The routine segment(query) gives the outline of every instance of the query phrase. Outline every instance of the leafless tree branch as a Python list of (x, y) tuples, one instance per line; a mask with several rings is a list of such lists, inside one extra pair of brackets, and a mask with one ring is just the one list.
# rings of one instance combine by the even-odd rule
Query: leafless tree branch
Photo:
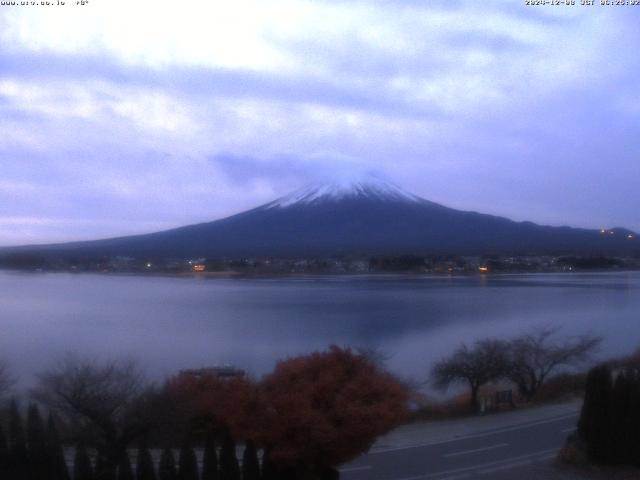
[(0, 399), (9, 392), (15, 383), (15, 379), (10, 375), (9, 368), (7, 362), (0, 360)]
[(153, 409), (145, 408), (154, 393), (152, 387), (147, 384), (136, 362), (130, 360), (99, 362), (68, 355), (53, 368), (39, 376), (39, 385), (31, 392), (35, 398), (56, 410), (73, 422), (80, 424), (95, 433), (97, 443), (96, 447), (106, 461), (109, 468), (113, 468), (124, 450), (130, 442), (150, 429), (153, 424)]
[(484, 339), (476, 342), (471, 348), (464, 344), (459, 347), (450, 357), (443, 359), (435, 364), (431, 372), (431, 378), (434, 385), (438, 388), (444, 389), (453, 383), (463, 382), (469, 385), (471, 392), (471, 408), (476, 409), (478, 391), (481, 386), (491, 381), (504, 377), (508, 371), (508, 344), (502, 340), (494, 339)]
[(589, 334), (563, 340), (557, 339), (559, 328), (555, 327), (545, 327), (537, 331), (524, 334), (510, 341), (510, 369), (508, 378), (516, 384), (520, 393), (525, 399), (530, 400), (536, 395), (539, 389), (551, 373), (562, 367), (576, 366), (588, 360), (602, 341), (601, 337)]

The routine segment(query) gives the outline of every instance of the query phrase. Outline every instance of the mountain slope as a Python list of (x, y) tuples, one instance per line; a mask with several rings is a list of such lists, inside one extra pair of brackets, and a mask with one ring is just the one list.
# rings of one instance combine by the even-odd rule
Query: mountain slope
[(336, 182), (303, 189), (262, 206), (224, 219), (150, 234), (93, 241), (35, 247), (23, 247), (19, 250), (48, 254), (85, 256), (110, 255), (178, 257), (307, 256), (350, 254), (481, 254), (485, 253), (518, 254), (585, 254), (589, 253), (624, 254), (640, 253), (640, 242), (632, 232), (622, 229), (604, 232), (577, 228), (541, 226), (528, 222), (516, 222), (500, 217), (451, 209), (410, 194), (389, 183), (370, 179), (365, 181)]

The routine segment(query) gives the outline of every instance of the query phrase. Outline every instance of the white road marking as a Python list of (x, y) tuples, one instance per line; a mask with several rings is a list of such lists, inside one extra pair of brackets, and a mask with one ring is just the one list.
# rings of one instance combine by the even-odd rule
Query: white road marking
[(506, 447), (510, 444), (504, 443), (500, 443), (502, 444), (498, 444), (480, 448), (475, 449), (456, 452), (442, 455), (442, 456), (446, 458), (459, 456), (469, 454), (500, 448)]
[(369, 470), (373, 467), (371, 466), (362, 466), (358, 467), (351, 467), (341, 468), (338, 470), (342, 473), (360, 471)]
[(449, 476), (445, 477), (442, 477), (438, 480), (461, 480), (465, 479), (470, 478), (470, 474), (466, 473), (465, 474)]
[(491, 468), (480, 470), (477, 472), (483, 475), (511, 469), (517, 467), (530, 465), (532, 463), (531, 460), (522, 460), (524, 461), (515, 462)]
[(536, 458), (537, 461), (542, 461), (551, 460), (557, 458), (557, 451), (556, 453), (552, 453), (542, 456)]
[(412, 449), (455, 442), (469, 439), (480, 438), (497, 434), (534, 427), (539, 425), (553, 423), (577, 416), (579, 414), (577, 413), (568, 414), (550, 419), (538, 421), (530, 423), (517, 425), (513, 426), (481, 433), (462, 436), (446, 440), (436, 441), (402, 447), (398, 447), (383, 449), (379, 449), (374, 451), (370, 451), (367, 455), (371, 455)]
[(573, 432), (578, 428), (574, 427), (570, 427), (572, 428), (568, 428), (561, 430), (561, 433), (566, 433)]
[(440, 480), (448, 475), (473, 471), (510, 464), (520, 461), (528, 460), (532, 460), (536, 457), (546, 455), (556, 451), (556, 449), (549, 449), (545, 450), (539, 451), (528, 454), (485, 463), (476, 465), (438, 472), (434, 473), (396, 479), (394, 480), (421, 480), (436, 479)]

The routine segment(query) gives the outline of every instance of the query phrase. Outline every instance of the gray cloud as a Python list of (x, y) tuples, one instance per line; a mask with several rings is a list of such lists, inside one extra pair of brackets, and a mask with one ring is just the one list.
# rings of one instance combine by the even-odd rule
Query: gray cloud
[[(636, 207), (640, 200), (637, 187), (640, 98), (634, 88), (640, 68), (631, 50), (620, 46), (637, 44), (640, 38), (633, 18), (621, 9), (566, 10), (566, 14), (495, 2), (432, 2), (317, 2), (317, 8), (335, 8), (300, 28), (266, 31), (262, 40), (285, 60), (281, 69), (167, 60), (166, 64), (127, 59), (99, 45), (94, 50), (34, 49), (17, 37), (0, 54), (0, 170), (0, 244), (93, 237), (144, 231), (217, 218), (255, 206), (337, 170), (377, 171), (416, 193), (441, 203), (545, 223), (602, 226), (623, 225), (640, 231)], [(0, 15), (6, 42), (11, 19), (4, 10)], [(331, 12), (341, 15), (329, 22)]]

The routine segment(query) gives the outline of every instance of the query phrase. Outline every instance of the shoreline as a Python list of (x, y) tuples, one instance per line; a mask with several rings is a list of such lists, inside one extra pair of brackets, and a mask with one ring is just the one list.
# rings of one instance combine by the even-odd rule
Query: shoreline
[(453, 273), (435, 272), (284, 272), (280, 273), (227, 271), (205, 272), (152, 272), (139, 271), (129, 272), (125, 271), (73, 270), (21, 269), (0, 268), (0, 273), (29, 274), (58, 274), (136, 277), (193, 279), (205, 280), (228, 279), (285, 279), (308, 278), (334, 278), (338, 277), (351, 278), (435, 278), (489, 278), (530, 275), (559, 275), (576, 276), (588, 274), (619, 274), (640, 272), (640, 268), (630, 268), (621, 269), (565, 270), (541, 270), (502, 272), (457, 272)]

